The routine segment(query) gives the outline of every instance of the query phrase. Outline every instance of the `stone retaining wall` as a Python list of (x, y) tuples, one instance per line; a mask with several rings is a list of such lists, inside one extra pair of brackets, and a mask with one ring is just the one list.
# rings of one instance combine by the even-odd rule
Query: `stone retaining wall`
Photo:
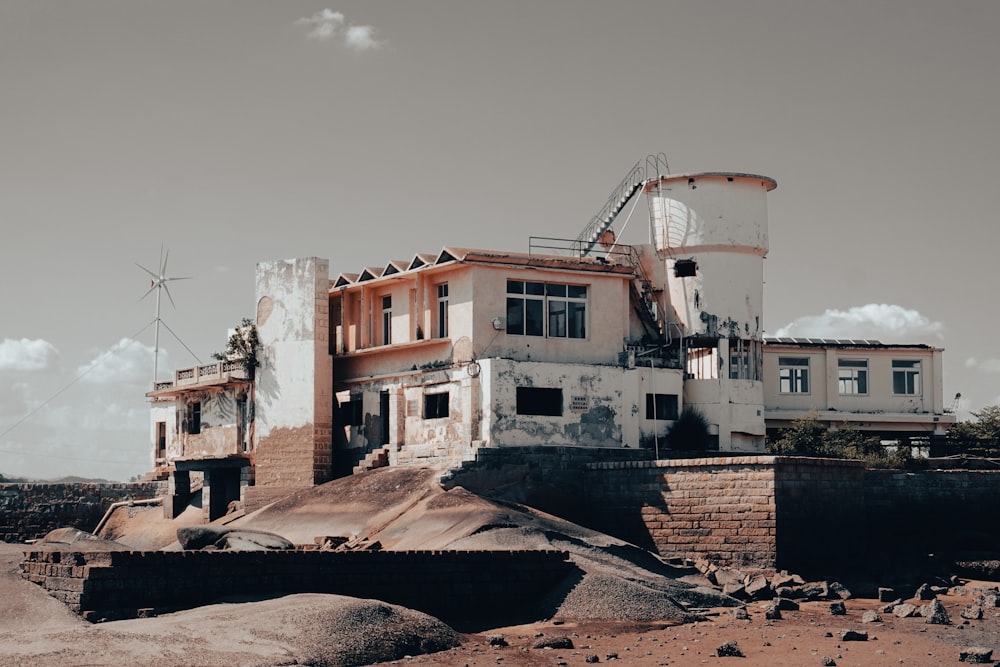
[(553, 610), (538, 610), (539, 602), (552, 588), (578, 571), (563, 551), (369, 551), (347, 552), (297, 551), (239, 552), (215, 551), (161, 552), (66, 552), (43, 550), (26, 552), (21, 576), (39, 585), (88, 620), (95, 621), (141, 616), (182, 608), (193, 608), (233, 594), (266, 597), (296, 593), (331, 593), (380, 600), (416, 609), (468, 628), (487, 621), (528, 622)]
[(0, 541), (18, 543), (42, 537), (53, 529), (70, 526), (89, 532), (94, 530), (109, 507), (116, 502), (154, 498), (164, 494), (166, 490), (165, 482), (149, 482), (151, 483), (91, 484), (0, 483)]

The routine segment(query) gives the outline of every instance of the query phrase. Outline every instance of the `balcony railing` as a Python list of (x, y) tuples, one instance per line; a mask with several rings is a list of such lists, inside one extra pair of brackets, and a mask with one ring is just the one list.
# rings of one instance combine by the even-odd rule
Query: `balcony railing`
[(159, 381), (154, 383), (153, 391), (159, 391), (190, 386), (195, 386), (205, 384), (217, 384), (235, 380), (248, 380), (247, 374), (241, 361), (215, 361), (214, 362), (189, 368), (175, 370), (173, 381)]

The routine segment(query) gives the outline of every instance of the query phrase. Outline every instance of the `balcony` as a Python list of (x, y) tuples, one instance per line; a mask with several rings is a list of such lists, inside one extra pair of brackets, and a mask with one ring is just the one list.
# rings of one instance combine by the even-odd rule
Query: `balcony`
[(173, 381), (158, 381), (153, 384), (153, 389), (147, 396), (154, 397), (167, 396), (191, 388), (223, 385), (233, 383), (245, 384), (251, 381), (248, 377), (241, 361), (216, 361), (211, 363), (193, 367), (175, 370)]

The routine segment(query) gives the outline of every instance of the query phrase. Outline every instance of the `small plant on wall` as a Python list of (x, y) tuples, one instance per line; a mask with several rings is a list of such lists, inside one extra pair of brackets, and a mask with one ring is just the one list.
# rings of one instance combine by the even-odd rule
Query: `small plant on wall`
[(253, 379), (258, 362), (259, 340), (256, 326), (250, 318), (243, 318), (240, 324), (229, 337), (225, 352), (212, 353), (212, 357), (218, 360), (224, 360), (240, 362), (249, 379)]

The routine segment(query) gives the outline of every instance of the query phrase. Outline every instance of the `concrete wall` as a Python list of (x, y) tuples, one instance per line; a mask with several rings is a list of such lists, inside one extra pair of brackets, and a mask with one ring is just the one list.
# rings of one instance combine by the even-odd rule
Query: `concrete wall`
[(332, 475), (333, 374), (329, 345), (329, 267), (326, 259), (306, 258), (283, 261), (261, 262), (257, 267), (257, 325), (261, 349), (261, 363), (257, 370), (256, 421), (254, 462), (256, 484), (264, 486), (303, 487), (329, 480)]
[(55, 528), (73, 527), (86, 531), (93, 531), (111, 504), (121, 501), (153, 498), (165, 493), (165, 483), (117, 484), (34, 484), (2, 483), (0, 487), (0, 541), (17, 543), (40, 538)]
[(195, 607), (231, 595), (250, 594), (258, 596), (298, 593), (329, 593), (381, 600), (430, 613), (462, 629), (489, 627), (484, 622), (529, 622), (545, 617), (553, 611), (539, 608), (539, 603), (552, 588), (577, 572), (564, 551), (446, 551), (422, 552), (367, 551), (357, 552), (286, 551), (256, 552), (114, 552), (88, 553), (49, 551), (27, 551), (21, 574), (92, 622)]

